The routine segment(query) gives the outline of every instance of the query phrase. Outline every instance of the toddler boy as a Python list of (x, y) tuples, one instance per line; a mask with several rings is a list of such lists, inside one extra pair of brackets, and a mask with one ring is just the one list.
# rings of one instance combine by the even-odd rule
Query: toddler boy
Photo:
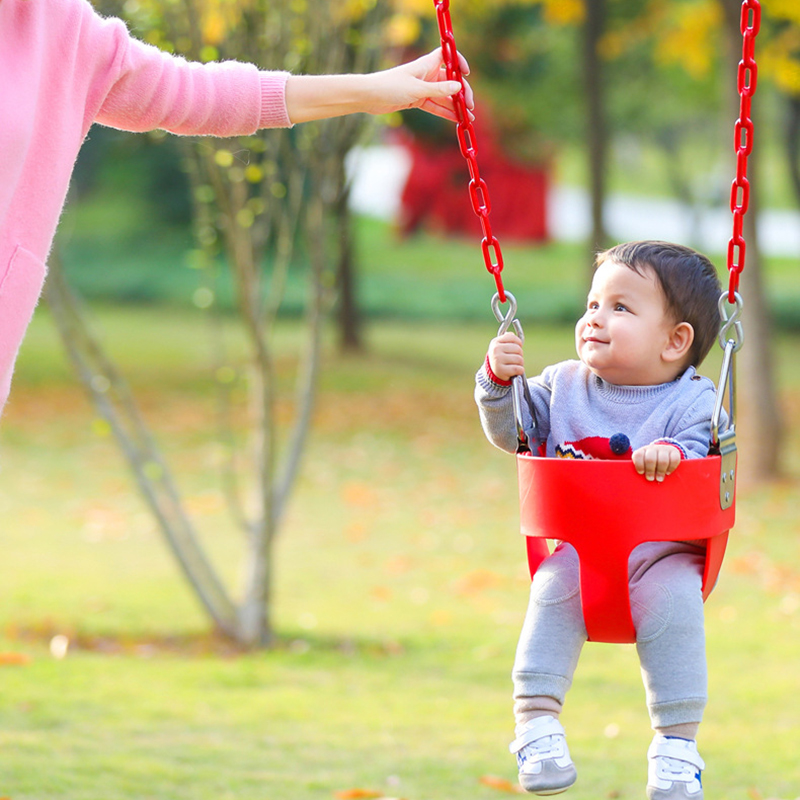
[[(575, 339), (578, 358), (548, 367), (529, 382), (539, 432), (548, 457), (605, 458), (609, 440), (630, 441), (632, 462), (644, 479), (662, 481), (679, 467), (682, 459), (704, 457), (708, 452), (715, 389), (712, 382), (695, 371), (710, 350), (719, 329), (717, 306), (722, 290), (715, 269), (708, 259), (689, 248), (663, 242), (647, 241), (623, 244), (599, 254), (585, 312), (576, 325)], [(631, 605), (648, 708), (655, 736), (648, 751), (648, 800), (702, 800), (701, 771), (704, 767), (695, 742), (707, 698), (707, 685), (702, 592), (704, 546), (691, 540), (691, 529), (675, 532), (675, 542), (648, 542), (634, 549), (629, 566)], [(576, 775), (559, 718), (586, 635), (580, 601), (578, 556), (572, 545), (561, 543), (539, 568), (532, 583), (530, 602), (518, 645), (513, 672), (516, 737), (510, 748), (517, 756), (520, 783), (527, 791), (542, 795), (561, 793), (575, 783)], [(477, 374), (475, 395), (484, 432), (495, 446), (514, 453), (517, 441), (510, 389), (511, 377), (524, 374), (522, 341), (509, 331), (491, 342), (485, 363)]]

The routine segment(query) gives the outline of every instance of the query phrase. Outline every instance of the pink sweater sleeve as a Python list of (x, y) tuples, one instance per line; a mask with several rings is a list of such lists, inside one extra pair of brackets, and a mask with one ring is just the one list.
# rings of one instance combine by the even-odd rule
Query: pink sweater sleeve
[(95, 118), (101, 124), (130, 131), (167, 130), (176, 134), (227, 136), (250, 134), (262, 127), (291, 127), (285, 103), (286, 72), (261, 72), (254, 65), (234, 61), (202, 64), (168, 54), (131, 37), (123, 23), (118, 20), (105, 20), (95, 17), (99, 34), (110, 44), (113, 55), (109, 62), (106, 87)]

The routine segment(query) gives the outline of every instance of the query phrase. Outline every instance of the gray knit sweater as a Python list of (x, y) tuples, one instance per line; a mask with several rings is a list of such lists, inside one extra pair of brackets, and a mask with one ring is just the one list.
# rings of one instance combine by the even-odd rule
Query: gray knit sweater
[[(608, 440), (616, 434), (625, 434), (632, 450), (654, 442), (676, 444), (684, 457), (695, 458), (704, 457), (708, 452), (715, 395), (714, 383), (691, 367), (672, 382), (651, 386), (619, 386), (608, 383), (596, 376), (580, 361), (570, 360), (547, 367), (539, 376), (528, 380), (536, 414), (539, 438), (546, 441), (546, 456), (551, 457), (586, 458), (609, 457)], [(477, 374), (475, 396), (483, 429), (489, 441), (501, 449), (514, 453), (517, 444), (510, 387), (496, 383), (484, 365)]]

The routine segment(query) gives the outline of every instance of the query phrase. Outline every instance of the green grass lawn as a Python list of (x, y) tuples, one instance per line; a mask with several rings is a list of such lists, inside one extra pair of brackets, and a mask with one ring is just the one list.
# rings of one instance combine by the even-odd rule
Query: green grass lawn
[[(413, 800), (492, 800), (514, 785), (515, 770), (506, 746), (512, 735), (509, 674), (529, 583), (519, 535), (514, 461), (482, 440), (471, 398), (473, 375), (495, 326), (492, 319), (481, 325), (382, 322), (369, 328), (369, 355), (359, 359), (328, 354), (309, 451), (277, 552), (274, 609), (279, 644), (269, 652), (238, 654), (214, 638), (129, 481), (120, 457), (64, 365), (46, 311), (40, 309), (25, 345), (12, 398), (0, 429), (3, 482), (0, 498), (4, 567), (0, 610), (0, 796), (21, 800), (318, 800), (376, 795)], [(790, 475), (777, 485), (743, 492), (721, 584), (707, 604), (711, 700), (700, 736), (708, 800), (800, 799), (800, 712), (796, 699), (800, 656), (799, 465), (790, 461)], [(241, 543), (226, 514), (215, 474), (216, 451), (206, 434), (214, 404), (207, 380), (206, 325), (199, 313), (111, 307), (96, 312), (109, 349), (120, 359), (176, 469), (193, 518), (234, 586)], [(628, 646), (587, 645), (563, 719), (580, 778), (569, 798), (643, 798), (649, 728), (634, 649)], [(571, 355), (570, 330), (528, 326), (542, 363)], [(785, 406), (796, 414), (800, 377), (792, 359), (798, 343), (787, 337), (778, 352)], [(65, 659), (53, 657), (50, 641), (59, 634), (71, 641)], [(297, 331), (288, 323), (278, 332), (282, 349), (293, 349)]]

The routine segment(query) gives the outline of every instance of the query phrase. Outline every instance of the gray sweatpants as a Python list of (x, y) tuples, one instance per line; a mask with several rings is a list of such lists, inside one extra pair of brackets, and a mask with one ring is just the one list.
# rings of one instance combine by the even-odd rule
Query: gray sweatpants
[[(673, 542), (654, 542), (640, 545), (632, 554), (629, 565), (632, 616), (637, 633), (637, 647), (651, 722), (654, 728), (700, 722), (707, 699), (707, 677), (702, 595), (701, 591), (704, 556), (704, 548), (689, 543)], [(579, 569), (577, 552), (570, 544), (562, 543), (541, 565), (532, 582), (529, 606), (519, 641), (513, 671), (515, 707), (526, 707), (526, 698), (549, 697), (562, 704), (571, 685), (581, 649), (587, 638), (579, 597)]]

